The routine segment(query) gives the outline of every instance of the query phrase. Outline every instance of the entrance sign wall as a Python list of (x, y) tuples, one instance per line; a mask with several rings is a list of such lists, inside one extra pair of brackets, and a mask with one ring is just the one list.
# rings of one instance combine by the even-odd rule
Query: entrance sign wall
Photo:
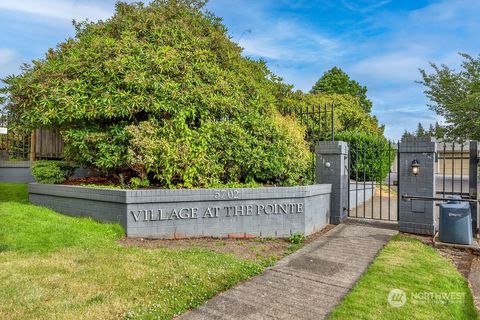
[(321, 229), (329, 223), (331, 186), (327, 184), (295, 187), (277, 187), (220, 189), (136, 190), (104, 189), (61, 185), (33, 184), (29, 184), (29, 197), (31, 203), (51, 208), (56, 211), (69, 215), (90, 217), (99, 221), (121, 223), (128, 237), (165, 238), (204, 237), (284, 237), (298, 233), (309, 235)]

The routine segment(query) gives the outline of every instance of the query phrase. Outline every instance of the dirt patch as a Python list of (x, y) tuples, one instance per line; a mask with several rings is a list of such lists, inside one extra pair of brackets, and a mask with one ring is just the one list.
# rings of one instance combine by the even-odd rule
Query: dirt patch
[(375, 190), (375, 197), (389, 198), (389, 196), (392, 200), (397, 198), (397, 193), (396, 189), (398, 188), (392, 186), (390, 187), (386, 185), (382, 185), (381, 189), (380, 187), (377, 183)]
[(336, 227), (336, 225), (334, 225), (328, 224), (330, 225), (326, 225), (324, 228), (317, 232), (308, 236), (304, 244), (306, 244), (312, 242), (322, 236), (329, 231)]
[(443, 247), (441, 248), (436, 248), (439, 253), (451, 261), (462, 275), (466, 278), (469, 276), (472, 262), (474, 256), (472, 253), (465, 250), (452, 248)]
[(470, 273), (468, 278), (474, 297), (474, 301), (476, 306), (480, 313), (480, 256), (474, 256), (472, 261), (471, 264)]
[(469, 286), (471, 290), (476, 308), (480, 313), (480, 258), (479, 254), (467, 249), (443, 248), (437, 248), (441, 255), (447, 257), (456, 267), (461, 274), (468, 280)]
[(124, 238), (118, 241), (121, 245), (129, 247), (138, 247), (150, 249), (162, 248), (177, 249), (201, 248), (220, 253), (231, 253), (243, 259), (256, 260), (261, 260), (268, 257), (281, 257), (290, 244), (287, 239), (263, 239), (259, 238), (249, 239), (224, 239), (202, 238), (171, 240), (163, 240), (136, 238)]
[[(125, 237), (118, 241), (120, 245), (128, 247), (139, 247), (149, 249), (163, 248), (178, 249), (188, 249), (193, 247), (205, 249), (220, 253), (230, 253), (235, 255), (240, 258), (258, 261), (263, 261), (267, 259), (277, 260), (290, 253), (292, 244), (287, 239), (281, 238), (262, 238), (240, 239), (216, 238), (198, 238), (171, 240), (136, 238), (129, 238)], [(307, 237), (304, 244), (311, 242), (320, 237), (336, 226), (328, 225), (321, 230)]]

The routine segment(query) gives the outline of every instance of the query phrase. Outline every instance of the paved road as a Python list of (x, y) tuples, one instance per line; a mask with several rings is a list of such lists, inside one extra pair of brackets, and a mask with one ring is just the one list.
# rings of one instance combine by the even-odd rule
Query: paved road
[(398, 204), (397, 203), (397, 195), (392, 193), (390, 198), (387, 193), (382, 193), (382, 196), (377, 192), (375, 196), (371, 199), (350, 210), (349, 217), (355, 218), (376, 219), (390, 221), (397, 221)]
[[(451, 192), (452, 190), (455, 192), (464, 192), (468, 193), (469, 187), (469, 183), (468, 176), (466, 175), (462, 177), (458, 175), (453, 176), (449, 175), (445, 175), (445, 180), (442, 174), (436, 174), (435, 178), (436, 186), (436, 191), (440, 192), (444, 190), (447, 192)], [(393, 181), (397, 180), (397, 173), (391, 173), (390, 182), (393, 183)], [(480, 191), (480, 178), (478, 181), (478, 188)], [(388, 183), (388, 176), (385, 182)]]
[(363, 273), (379, 251), (397, 231), (352, 224), (343, 224), (336, 227), (320, 238), (291, 255), (281, 260), (278, 264), (259, 275), (213, 298), (202, 306), (179, 317), (180, 320), (251, 319), (323, 319), (327, 316), (349, 291)]
[[(350, 210), (349, 216), (354, 217), (372, 219), (376, 219), (396, 221), (398, 208), (397, 201), (397, 188), (393, 185), (390, 200), (385, 185), (380, 197), (379, 184), (376, 184), (376, 195), (371, 199)], [(445, 196), (448, 196), (452, 191), (459, 194), (461, 192), (468, 194), (469, 190), (469, 184), (468, 177), (453, 176), (445, 176), (444, 180), (442, 175), (436, 175), (436, 196), (441, 197), (443, 196), (443, 189), (446, 193)], [(391, 181), (396, 180), (396, 173), (392, 173)], [(436, 215), (438, 219), (438, 206), (436, 209)], [(478, 188), (480, 191), (480, 182)], [(355, 196), (355, 194), (351, 194), (351, 196)], [(360, 194), (360, 201), (362, 195)]]

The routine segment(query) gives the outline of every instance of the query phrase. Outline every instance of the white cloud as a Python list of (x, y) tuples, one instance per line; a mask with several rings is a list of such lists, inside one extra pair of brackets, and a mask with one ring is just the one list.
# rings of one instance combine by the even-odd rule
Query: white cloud
[(416, 23), (422, 25), (432, 25), (432, 23), (441, 23), (445, 27), (453, 28), (470, 24), (471, 21), (477, 19), (480, 8), (480, 2), (477, 0), (465, 0), (459, 1), (443, 0), (429, 5), (425, 7), (411, 12), (409, 18)]
[(291, 10), (313, 7), (312, 1), (301, 0), (297, 1), (279, 0), (264, 0), (260, 1), (248, 0), (211, 0), (208, 5), (209, 9), (223, 17), (226, 24), (236, 32), (231, 33), (234, 41), (244, 48), (244, 54), (257, 58), (263, 58), (285, 66), (297, 63), (309, 63), (321, 60), (331, 60), (343, 54), (341, 41), (320, 30), (313, 24), (304, 20), (302, 16), (298, 15), (293, 11), (289, 15), (277, 14), (279, 8)]
[(376, 81), (390, 81), (394, 82), (407, 81), (413, 81), (419, 78), (418, 68), (428, 63), (428, 60), (423, 57), (412, 54), (401, 52), (390, 52), (392, 53), (381, 54), (376, 56), (372, 56), (362, 60), (352, 66), (350, 71), (362, 77), (366, 77), (375, 78)]
[[(0, 9), (18, 12), (46, 17), (54, 19), (67, 20), (69, 21), (73, 19), (83, 20), (83, 19), (88, 18), (91, 20), (96, 20), (108, 18), (112, 15), (113, 11), (112, 9), (108, 10), (94, 3), (79, 3), (78, 1), (68, 0), (24, 0), (20, 1), (4, 0), (0, 0)], [(111, 9), (111, 4), (108, 5)]]
[(391, 0), (387, 0), (379, 1), (375, 0), (353, 1), (342, 0), (341, 3), (348, 9), (353, 11), (365, 13), (379, 8), (386, 5), (391, 2)]
[(330, 60), (341, 55), (342, 53), (340, 42), (324, 35), (315, 30), (310, 30), (293, 21), (277, 21), (271, 23), (268, 27), (262, 25), (255, 27), (251, 33), (243, 35), (238, 41), (243, 48), (246, 55), (260, 57), (267, 59), (288, 61), (289, 63), (296, 62), (308, 63), (310, 62)]
[(18, 69), (18, 57), (15, 51), (11, 49), (5, 48), (0, 48), (0, 78), (13, 73)]
[(13, 50), (10, 49), (0, 48), (0, 64), (3, 64), (7, 63), (10, 59), (12, 59), (15, 54)]

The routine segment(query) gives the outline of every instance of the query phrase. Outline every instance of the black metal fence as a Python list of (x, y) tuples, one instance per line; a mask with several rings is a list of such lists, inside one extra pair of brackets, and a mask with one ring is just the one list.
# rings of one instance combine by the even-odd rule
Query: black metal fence
[(305, 138), (309, 145), (311, 153), (311, 175), (310, 180), (315, 181), (316, 165), (315, 146), (319, 141), (327, 141), (329, 140), (334, 141), (335, 137), (335, 108), (334, 104), (324, 104), (326, 105), (298, 106), (282, 108), (279, 111), (285, 116), (293, 116), (298, 122), (306, 127)]
[(469, 187), (470, 169), (470, 161), (472, 156), (471, 151), (473, 151), (473, 157), (476, 157), (476, 151), (470, 148), (470, 143), (439, 142), (437, 150), (436, 193), (445, 197), (449, 195), (459, 195), (466, 199), (470, 197)]
[(0, 127), (8, 129), (6, 134), (0, 134), (0, 160), (29, 160), (30, 148), (31, 141), (30, 136), (30, 132), (22, 130), (11, 130), (8, 125), (8, 115), (4, 113), (0, 113)]
[(287, 107), (280, 110), (283, 115), (290, 115), (295, 117), (299, 123), (307, 127), (305, 139), (313, 146), (319, 141), (334, 140), (335, 129), (334, 122), (334, 112), (335, 108), (333, 104), (326, 104), (322, 106), (318, 105), (299, 107)]
[(440, 142), (437, 146), (437, 157), (436, 159), (437, 165), (435, 177), (436, 191), (436, 195), (443, 198), (453, 195), (461, 196), (464, 199), (474, 200), (470, 202), (471, 209), (474, 228), (476, 229), (478, 218), (478, 203), (474, 201), (478, 199), (478, 165), (479, 161), (478, 152), (478, 141), (469, 141), (467, 142)]

